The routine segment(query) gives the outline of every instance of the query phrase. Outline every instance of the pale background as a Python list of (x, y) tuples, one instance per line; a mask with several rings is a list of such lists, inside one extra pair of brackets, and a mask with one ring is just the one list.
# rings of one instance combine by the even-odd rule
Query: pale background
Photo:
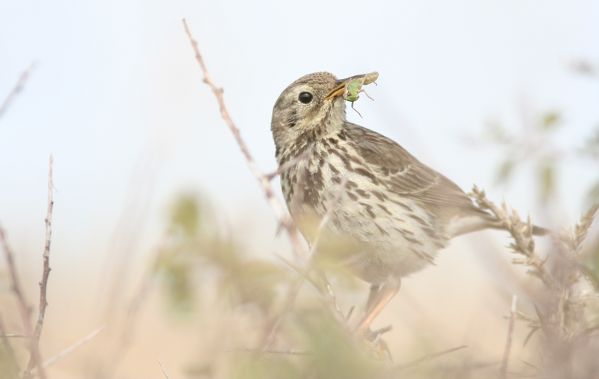
[[(532, 199), (531, 181), (524, 170), (512, 187), (492, 186), (499, 153), (488, 147), (474, 148), (463, 141), (479, 134), (487, 121), (496, 120), (517, 131), (525, 118), (553, 109), (563, 111), (566, 125), (559, 137), (564, 147), (577, 145), (599, 120), (599, 85), (574, 74), (570, 65), (577, 59), (599, 62), (599, 3), (595, 1), (398, 1), (394, 2), (272, 1), (0, 1), (0, 99), (11, 89), (22, 70), (35, 61), (37, 65), (23, 91), (0, 121), (0, 222), (7, 231), (24, 274), (38, 276), (43, 239), (48, 154), (55, 158), (55, 198), (53, 260), (50, 294), (75, 283), (93, 281), (90, 303), (103, 288), (102, 278), (119, 254), (141, 258), (149, 253), (159, 237), (168, 205), (176, 195), (184, 191), (200, 192), (210, 198), (222, 221), (256, 252), (264, 255), (285, 247), (284, 240), (274, 243), (274, 219), (230, 134), (219, 117), (215, 100), (203, 84), (180, 20), (186, 16), (215, 80), (225, 88), (225, 97), (233, 117), (262, 169), (275, 169), (274, 150), (269, 128), (272, 105), (281, 91), (299, 75), (326, 69), (341, 77), (375, 70), (380, 73), (379, 86), (368, 89), (375, 102), (363, 98), (356, 104), (364, 119), (348, 109), (349, 119), (394, 138), (415, 155), (468, 190), (474, 182), (488, 190), (492, 199), (504, 199), (524, 213), (540, 214)], [(446, 298), (428, 285), (443, 273), (450, 277), (441, 286), (460, 280), (463, 296), (479, 291), (478, 285), (496, 271), (466, 247), (482, 242), (475, 236), (454, 243), (455, 254), (413, 279), (412, 285), (439, 307)], [(573, 221), (583, 209), (582, 194), (596, 168), (566, 161), (560, 183), (563, 201), (563, 220)], [(60, 305), (69, 305), (69, 297), (51, 300), (48, 323), (61, 322), (51, 312)], [(407, 308), (402, 317), (410, 318), (410, 288), (398, 305)], [(499, 247), (507, 241), (493, 234)], [(468, 311), (455, 309), (457, 319)], [(77, 334), (89, 331), (92, 322)], [(464, 307), (475, 307), (475, 299)], [(451, 277), (459, 269), (459, 278)]]

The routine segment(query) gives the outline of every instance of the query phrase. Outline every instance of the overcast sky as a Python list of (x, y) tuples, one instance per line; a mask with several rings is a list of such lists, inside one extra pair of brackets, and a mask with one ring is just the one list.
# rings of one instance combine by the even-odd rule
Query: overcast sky
[[(599, 3), (595, 1), (542, 1), (520, 0), (484, 1), (251, 1), (0, 1), (0, 99), (12, 88), (21, 71), (34, 61), (38, 63), (23, 92), (0, 121), (0, 221), (9, 232), (14, 245), (25, 250), (41, 247), (46, 197), (47, 156), (52, 153), (55, 159), (55, 229), (57, 248), (72, 256), (84, 257), (91, 240), (97, 251), (107, 248), (119, 221), (147, 227), (145, 232), (159, 230), (168, 202), (184, 189), (205, 192), (230, 225), (268, 222), (271, 218), (258, 187), (248, 171), (208, 89), (203, 85), (180, 20), (186, 16), (215, 80), (224, 87), (228, 106), (260, 166), (269, 171), (275, 167), (274, 150), (269, 128), (272, 106), (282, 90), (300, 75), (325, 69), (341, 77), (376, 70), (381, 74), (377, 86), (368, 91), (375, 101), (363, 98), (356, 104), (364, 118), (348, 110), (349, 119), (392, 137), (418, 157), (468, 190), (474, 182), (489, 189), (492, 195), (526, 211), (535, 211), (530, 204), (530, 183), (523, 174), (514, 189), (492, 187), (497, 155), (491, 148), (475, 149), (464, 145), (463, 136), (480, 134), (484, 123), (493, 118), (516, 130), (520, 126), (522, 109), (534, 114), (551, 109), (564, 110), (567, 126), (560, 139), (567, 145), (577, 143), (599, 120), (599, 84), (573, 74), (568, 65), (578, 58), (599, 62)], [(566, 166), (563, 187), (572, 194), (568, 203), (574, 216), (580, 212), (580, 196), (591, 167)], [(269, 225), (261, 236), (273, 236)]]

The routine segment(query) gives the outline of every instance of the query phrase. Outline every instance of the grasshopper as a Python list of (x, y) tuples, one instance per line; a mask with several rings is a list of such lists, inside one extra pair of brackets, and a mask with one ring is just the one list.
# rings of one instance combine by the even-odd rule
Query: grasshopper
[(352, 109), (362, 117), (360, 113), (354, 108), (354, 104), (359, 98), (360, 92), (364, 92), (365, 95), (372, 100), (372, 98), (361, 88), (365, 85), (373, 83), (378, 79), (378, 72), (372, 72), (364, 75), (358, 75), (354, 77), (349, 78), (346, 83), (344, 92), (343, 96), (345, 100), (351, 102)]

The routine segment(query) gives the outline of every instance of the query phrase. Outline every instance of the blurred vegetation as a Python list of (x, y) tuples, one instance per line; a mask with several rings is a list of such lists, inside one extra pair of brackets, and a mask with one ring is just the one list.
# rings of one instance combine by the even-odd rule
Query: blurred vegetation
[(172, 208), (163, 245), (154, 266), (162, 279), (167, 297), (176, 309), (188, 311), (193, 308), (194, 299), (198, 296), (197, 288), (210, 288), (212, 283), (216, 284), (217, 292), (233, 306), (251, 306), (263, 312), (268, 312), (272, 304), (277, 286), (284, 277), (281, 267), (265, 260), (249, 258), (232, 238), (225, 238), (218, 233), (213, 212), (199, 197), (187, 194), (177, 199)]
[[(568, 125), (562, 112), (553, 110), (537, 115), (532, 125), (524, 125), (521, 133), (511, 131), (499, 123), (487, 123), (483, 136), (483, 141), (489, 143), (499, 149), (503, 158), (496, 169), (495, 180), (496, 184), (508, 185), (512, 181), (517, 170), (522, 169), (527, 165), (532, 166), (536, 185), (536, 192), (535, 197), (541, 205), (545, 205), (556, 198), (560, 191), (560, 173), (567, 159), (578, 164), (599, 164), (599, 124), (588, 135), (582, 136), (580, 146), (565, 150), (560, 140), (560, 133)], [(587, 192), (586, 204), (589, 205), (599, 200), (599, 169), (591, 173), (593, 181)]]

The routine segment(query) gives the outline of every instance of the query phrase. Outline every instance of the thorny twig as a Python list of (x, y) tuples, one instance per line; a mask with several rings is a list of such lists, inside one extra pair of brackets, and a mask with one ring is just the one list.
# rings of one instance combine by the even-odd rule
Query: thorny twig
[(523, 259), (514, 259), (512, 263), (519, 264), (524, 264), (530, 267), (529, 273), (539, 278), (549, 288), (554, 289), (558, 286), (555, 280), (546, 269), (544, 265), (545, 261), (538, 256), (535, 251), (535, 244), (532, 236), (533, 226), (530, 217), (526, 222), (522, 221), (517, 212), (513, 209), (510, 211), (505, 203), (499, 207), (486, 198), (485, 192), (474, 185), (471, 196), (475, 201), (479, 208), (492, 214), (510, 234), (515, 241), (509, 245), (514, 252), (523, 256)]
[(8, 109), (10, 105), (15, 99), (23, 89), (31, 73), (35, 67), (35, 63), (32, 63), (27, 69), (22, 72), (19, 78), (16, 83), (12, 89), (2, 102), (0, 106), (0, 119)]
[[(39, 284), (40, 290), (38, 315), (34, 331), (32, 337), (32, 343), (39, 345), (39, 341), (41, 336), (46, 310), (48, 304), (47, 299), (47, 287), (49, 276), (51, 270), (50, 265), (50, 253), (52, 233), (52, 219), (54, 203), (53, 196), (54, 185), (53, 184), (53, 158), (50, 154), (48, 168), (48, 187), (47, 210), (45, 221), (45, 240), (43, 254), (43, 266), (42, 279)], [(25, 377), (34, 368), (35, 362), (32, 355), (27, 366)]]
[(511, 349), (514, 329), (517, 312), (517, 296), (513, 294), (508, 326), (508, 330), (506, 340), (502, 361), (500, 368), (500, 378), (504, 379), (507, 378), (507, 371)]
[(286, 231), (291, 242), (294, 253), (298, 259), (306, 259), (308, 255), (300, 240), (298, 232), (293, 222), (289, 216), (284, 210), (285, 209), (281, 203), (276, 197), (269, 178), (261, 172), (240, 133), (240, 131), (232, 119), (227, 108), (223, 95), (223, 89), (217, 86), (211, 77), (199, 49), (197, 42), (193, 37), (185, 19), (182, 19), (183, 25), (195, 54), (195, 58), (203, 74), (203, 82), (210, 88), (218, 103), (221, 116), (232, 133), (235, 140), (242, 153), (251, 172), (258, 181), (271, 208), (280, 224)]
[[(273, 178), (281, 172), (289, 168), (284, 165), (277, 170), (274, 174), (263, 174), (257, 165), (245, 142), (241, 136), (240, 131), (232, 119), (225, 103), (222, 89), (212, 80), (199, 49), (197, 41), (194, 38), (185, 19), (181, 21), (195, 54), (195, 58), (202, 72), (203, 77), (203, 81), (211, 90), (217, 101), (222, 119), (225, 121), (242, 153), (251, 172), (258, 181), (263, 192), (280, 225), (286, 232), (290, 240), (295, 257), (301, 262), (307, 262), (306, 267), (310, 268), (310, 255), (301, 242), (297, 228), (290, 217), (284, 210), (285, 208), (275, 195), (271, 182)], [(297, 293), (301, 287), (301, 281), (299, 281), (289, 290), (288, 300), (283, 309), (291, 307)], [(338, 308), (336, 302), (329, 285), (325, 282), (326, 290), (324, 294), (334, 306), (335, 312)], [(280, 321), (275, 321), (274, 331), (277, 328)], [(266, 346), (271, 345), (265, 341)], [(267, 341), (271, 339), (267, 336)]]

